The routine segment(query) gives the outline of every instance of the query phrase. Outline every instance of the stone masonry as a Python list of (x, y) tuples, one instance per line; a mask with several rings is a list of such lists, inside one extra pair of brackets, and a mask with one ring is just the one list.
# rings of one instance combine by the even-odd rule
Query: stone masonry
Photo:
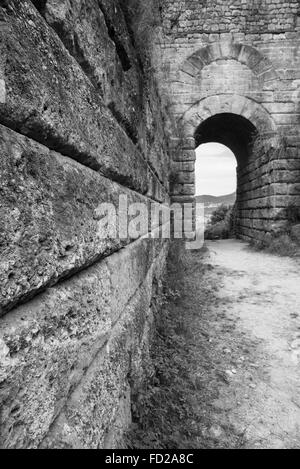
[(138, 35), (125, 18), (124, 5), (115, 0), (59, 0), (29, 1), (9, 0), (0, 2), (0, 147), (1, 151), (0, 188), (0, 284), (0, 448), (97, 448), (122, 446), (122, 435), (131, 423), (131, 395), (136, 393), (149, 372), (149, 348), (153, 325), (152, 304), (163, 274), (168, 247), (167, 241), (108, 237), (100, 230), (99, 204), (110, 202), (118, 207), (119, 195), (127, 196), (128, 202), (169, 204), (169, 160), (164, 115), (154, 78), (146, 72), (148, 60), (137, 52)]
[[(280, 0), (231, 0), (226, 2), (219, 0), (167, 0), (164, 9), (164, 23), (157, 46), (159, 56), (163, 63), (163, 75), (160, 80), (162, 93), (170, 104), (173, 115), (177, 122), (177, 133), (172, 140), (173, 154), (173, 201), (189, 201), (195, 190), (194, 177), (195, 148), (202, 143), (213, 141), (225, 144), (234, 152), (238, 162), (237, 185), (237, 225), (240, 236), (249, 239), (263, 239), (277, 220), (285, 217), (285, 208), (291, 204), (300, 206), (300, 6), (297, 0), (287, 2)], [(253, 136), (257, 132), (263, 138), (265, 145), (253, 147)]]
[[(215, 140), (232, 148), (238, 162), (237, 229), (241, 237), (262, 239), (285, 214), (284, 209), (291, 204), (300, 204), (300, 40), (299, 0), (228, 0), (52, 0), (0, 0), (0, 251), (0, 448), (115, 448), (124, 446), (124, 433), (131, 423), (132, 396), (136, 395), (151, 372), (149, 353), (153, 327), (153, 313), (161, 287), (169, 245), (165, 239), (145, 239), (146, 228), (139, 238), (106, 236), (98, 214), (99, 204), (110, 202), (117, 206), (119, 197), (126, 195), (129, 202), (168, 207), (171, 201), (194, 201), (195, 148), (202, 143)], [(253, 144), (254, 133), (260, 136)]]

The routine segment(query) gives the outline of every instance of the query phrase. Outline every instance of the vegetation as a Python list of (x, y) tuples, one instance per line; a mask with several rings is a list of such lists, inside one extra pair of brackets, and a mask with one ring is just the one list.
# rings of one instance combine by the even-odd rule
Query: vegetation
[[(279, 214), (279, 219), (285, 219), (285, 221), (281, 221), (278, 228), (272, 232), (267, 234), (263, 240), (259, 241), (253, 241), (251, 244), (253, 248), (283, 257), (296, 257), (300, 256), (300, 247), (299, 240), (293, 234), (293, 229), (295, 226), (300, 224), (300, 207), (295, 205), (291, 204)], [(275, 224), (276, 226), (276, 219)]]
[(294, 241), (289, 234), (285, 233), (287, 234), (282, 234), (278, 236), (272, 236), (268, 239), (260, 243), (254, 243), (256, 249), (263, 250), (268, 253), (275, 254), (282, 257), (295, 257), (299, 255), (299, 244)]
[[(227, 423), (222, 424), (223, 438), (215, 434), (215, 426), (220, 424), (212, 404), (219, 397), (220, 386), (228, 384), (224, 372), (228, 364), (222, 348), (216, 348), (214, 343), (210, 341), (213, 327), (212, 322), (219, 325), (217, 312), (215, 317), (210, 306), (217, 301), (215, 293), (218, 288), (216, 281), (207, 275), (212, 275), (212, 266), (203, 262), (206, 250), (189, 252), (184, 249), (184, 243), (178, 241), (173, 243), (168, 264), (167, 280), (160, 302), (154, 306), (155, 327), (149, 367), (154, 370), (145, 388), (137, 392), (132, 409), (134, 423), (127, 437), (127, 447), (134, 449), (164, 449), (233, 448), (243, 446), (243, 434), (239, 434)], [(231, 322), (222, 333), (224, 348), (231, 347), (231, 341), (235, 340), (236, 358), (232, 350), (232, 359), (237, 360), (241, 355), (245, 340), (244, 336), (238, 337), (237, 333), (233, 336), (235, 325)], [(243, 344), (239, 350), (239, 339)]]
[(233, 230), (234, 222), (234, 209), (232, 206), (220, 205), (213, 213), (209, 224), (206, 230), (205, 234), (205, 238), (210, 240), (219, 239), (227, 239), (231, 236), (233, 236), (234, 228)]
[(213, 225), (220, 222), (225, 221), (227, 215), (231, 209), (232, 208), (224, 205), (222, 205), (216, 209), (213, 213), (211, 219), (211, 224)]

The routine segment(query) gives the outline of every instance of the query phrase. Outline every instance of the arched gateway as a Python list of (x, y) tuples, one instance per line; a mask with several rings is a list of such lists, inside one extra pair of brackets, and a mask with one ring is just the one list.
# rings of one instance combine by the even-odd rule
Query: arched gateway
[(168, 95), (173, 104), (172, 111), (177, 123), (178, 134), (172, 137), (170, 143), (172, 158), (172, 196), (174, 202), (193, 202), (195, 190), (195, 150), (201, 143), (216, 142), (224, 144), (232, 150), (237, 160), (237, 227), (238, 235), (247, 239), (262, 239), (271, 231), (277, 228), (286, 217), (286, 208), (292, 204), (300, 204), (300, 160), (298, 152), (299, 132), (299, 110), (294, 98), (298, 88), (297, 82), (283, 80), (278, 64), (275, 68), (273, 62), (255, 47), (229, 40), (212, 43), (195, 51), (171, 71), (168, 78)]
[[(272, 184), (272, 177), (275, 157), (280, 154), (281, 143), (274, 121), (262, 106), (249, 99), (235, 95), (210, 96), (198, 102), (188, 110), (179, 121), (185, 137), (177, 140), (177, 147), (173, 151), (173, 170), (175, 174), (173, 188), (173, 200), (186, 202), (194, 194), (195, 188), (194, 174), (196, 157), (195, 150), (200, 144), (211, 142), (222, 143), (232, 150), (237, 160), (237, 218), (236, 223), (238, 234), (246, 238), (261, 238), (270, 230), (275, 218), (283, 216), (282, 208), (277, 207), (276, 193)], [(265, 142), (261, 147), (255, 142), (257, 137)]]

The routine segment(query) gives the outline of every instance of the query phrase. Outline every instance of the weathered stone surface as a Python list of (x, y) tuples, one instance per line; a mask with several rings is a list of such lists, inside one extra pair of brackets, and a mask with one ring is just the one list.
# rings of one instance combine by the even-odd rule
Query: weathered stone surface
[(178, 195), (176, 196), (172, 196), (172, 203), (187, 204), (195, 204), (195, 199), (193, 195)]
[(180, 171), (182, 172), (178, 172), (175, 179), (177, 183), (182, 184), (191, 184), (195, 183), (195, 176), (194, 172)]
[(149, 64), (137, 59), (131, 36), (117, 1), (95, 0), (44, 1), (12, 0), (0, 4), (0, 156), (0, 211), (2, 222), (0, 230), (0, 442), (1, 448), (35, 448), (39, 447), (92, 448), (120, 446), (124, 432), (131, 420), (131, 394), (137, 392), (146, 375), (153, 321), (151, 306), (160, 285), (168, 248), (168, 241), (143, 239), (133, 242), (133, 236), (121, 240), (113, 233), (103, 239), (105, 228), (101, 230), (99, 204), (111, 202), (117, 207), (120, 195), (128, 195), (128, 203), (136, 202), (150, 205), (151, 200), (168, 203), (169, 158), (165, 133), (166, 117)]
[(5, 81), (4, 79), (0, 79), (0, 103), (5, 103), (6, 99), (6, 88)]
[[(128, 28), (125, 20), (123, 14), (120, 4), (119, 0), (98, 0), (99, 7), (100, 7), (105, 17), (106, 23), (108, 27), (111, 31), (111, 35), (113, 36), (116, 43), (117, 48), (119, 48), (119, 53), (122, 58), (123, 55), (123, 69), (129, 68), (131, 64), (132, 56), (136, 56), (136, 52), (133, 47), (131, 38), (128, 32)], [(126, 64), (124, 54), (126, 54), (128, 58), (127, 59), (128, 63), (126, 67)]]
[(190, 184), (192, 183), (187, 184), (183, 184), (175, 183), (172, 186), (172, 192), (173, 196), (184, 195), (194, 195), (195, 191), (195, 184)]
[[(107, 430), (114, 426), (119, 412), (120, 401), (127, 399), (127, 421), (122, 422), (123, 431), (129, 426), (131, 405), (129, 380), (131, 372), (131, 361), (137, 360), (145, 345), (143, 339), (148, 342), (146, 346), (150, 347), (150, 337), (143, 337), (143, 330), (145, 326), (151, 300), (151, 281), (145, 287), (141, 287), (136, 296), (125, 309), (125, 313), (118, 323), (105, 347), (97, 355), (82, 381), (71, 395), (65, 407), (51, 429), (49, 434), (42, 443), (41, 448), (72, 448), (97, 449), (105, 446)], [(144, 370), (140, 369), (141, 375)]]
[(143, 98), (141, 72), (138, 65), (135, 51), (129, 37), (122, 13), (117, 2), (106, 2), (95, 0), (59, 0), (47, 0), (41, 12), (47, 21), (55, 30), (72, 56), (76, 59), (101, 95), (105, 103), (111, 110), (116, 118), (126, 131), (129, 136), (136, 142), (143, 125)]
[(148, 167), (148, 189), (145, 195), (157, 202), (168, 203), (169, 201), (169, 191), (168, 193), (169, 184), (168, 182), (162, 183), (158, 178), (150, 167)]
[(170, 171), (170, 158), (167, 149), (167, 140), (164, 125), (158, 123), (164, 120), (162, 116), (158, 118), (158, 109), (162, 109), (162, 104), (159, 98), (157, 90), (153, 82), (147, 86), (148, 90), (148, 96), (145, 100), (144, 109), (147, 132), (145, 133), (140, 141), (141, 150), (146, 157), (148, 164), (152, 169), (164, 186), (167, 192), (169, 192), (168, 180)]
[(289, 195), (300, 195), (300, 184), (295, 184), (291, 186), (290, 185), (288, 191)]
[(148, 199), (115, 183), (86, 167), (2, 126), (0, 126), (1, 175), (1, 223), (0, 233), (1, 267), (0, 272), (1, 294), (0, 301), (2, 313), (21, 300), (47, 286), (91, 264), (100, 258), (106, 256), (129, 243), (129, 238), (120, 239), (118, 230), (110, 234), (100, 221), (104, 214), (98, 211), (101, 203), (113, 203), (118, 215), (119, 196), (127, 196), (128, 205), (134, 202), (148, 204)]
[(71, 157), (111, 178), (143, 193), (147, 192), (147, 165), (145, 160), (105, 106), (99, 94), (76, 61), (70, 56), (53, 30), (44, 21), (30, 1), (20, 2), (13, 0), (5, 8), (4, 19), (7, 26), (1, 33), (0, 51), (5, 60), (6, 103), (0, 105), (0, 122), (33, 138), (51, 148)]
[(164, 128), (160, 128), (158, 114), (162, 112), (162, 106), (155, 85), (149, 74), (142, 74), (136, 51), (133, 46), (123, 14), (118, 1), (82, 0), (74, 2), (66, 1), (47, 0), (46, 4), (42, 11), (47, 21), (57, 32), (69, 51), (75, 58), (102, 96), (106, 105), (110, 108), (114, 116), (130, 137), (136, 143), (163, 184), (167, 184), (169, 167), (165, 146)]
[[(126, 247), (116, 239), (103, 241), (98, 232), (99, 222), (95, 209), (100, 201), (115, 201), (124, 191), (132, 201), (145, 201), (140, 193), (158, 201), (168, 202), (169, 157), (166, 150), (168, 142), (178, 180), (172, 176), (174, 203), (194, 202), (193, 174), (198, 125), (217, 115), (234, 114), (251, 123), (261, 132), (283, 133), (286, 152), (251, 152), (234, 137), (247, 136), (233, 125), (227, 137), (219, 134), (216, 139), (234, 149), (239, 163), (238, 179), (237, 224), (239, 234), (246, 239), (266, 239), (270, 232), (286, 225), (285, 207), (290, 204), (300, 205), (299, 177), (299, 36), (297, 16), (298, 2), (262, 1), (259, 9), (244, 0), (205, 2), (167, 0), (161, 13), (164, 23), (157, 37), (158, 52), (154, 62), (159, 65), (163, 107), (152, 73), (152, 64), (144, 61), (141, 53), (137, 62), (135, 48), (142, 50), (138, 28), (130, 35), (127, 3), (114, 0), (67, 0), (24, 1), (10, 0), (0, 5), (0, 122), (18, 133), (1, 127), (1, 213), (4, 224), (0, 229), (1, 279), (4, 309), (35, 294), (36, 298), (0, 317), (0, 446), (7, 448), (45, 447), (94, 448), (118, 445), (130, 420), (130, 391), (137, 389), (145, 374), (152, 323), (151, 300), (161, 277), (167, 250), (166, 243), (141, 240)], [(167, 107), (178, 126), (167, 143), (165, 132)], [(120, 5), (128, 14), (126, 23)], [(39, 294), (48, 284), (53, 286)], [(117, 182), (135, 191), (124, 189)]]
[(261, 158), (257, 158), (255, 162), (249, 164), (244, 168), (238, 172), (239, 178), (245, 182), (249, 182), (256, 179), (260, 176), (267, 174), (269, 175), (275, 170), (281, 170), (300, 171), (300, 158), (290, 158), (286, 159), (282, 158), (280, 159), (266, 158), (266, 161), (263, 154)]
[(171, 155), (174, 162), (194, 162), (196, 159), (196, 155), (195, 150), (175, 150), (177, 151), (172, 151)]
[(278, 236), (282, 234), (286, 234), (288, 231), (288, 225), (289, 225), (287, 220), (279, 220), (269, 225), (269, 230), (271, 235)]
[[(297, 195), (299, 182), (299, 154), (300, 142), (298, 133), (299, 121), (299, 80), (300, 58), (299, 53), (298, 8), (296, 0), (290, 2), (262, 0), (258, 8), (246, 1), (231, 0), (227, 2), (196, 2), (192, 0), (166, 0), (162, 14), (165, 42), (157, 44), (165, 72), (164, 79), (158, 83), (171, 104), (170, 108), (177, 122), (179, 130), (177, 134), (196, 140), (196, 144), (217, 141), (227, 146), (235, 153), (238, 163), (238, 202), (241, 210), (248, 210), (247, 200), (252, 210), (269, 210), (266, 205), (268, 197), (274, 196)], [(260, 135), (284, 135), (284, 151), (262, 151), (258, 154), (242, 150), (237, 141), (244, 134), (233, 124), (226, 137), (222, 129), (230, 115), (241, 116), (254, 126)], [(182, 140), (174, 135), (171, 145), (173, 161), (188, 162), (189, 158), (180, 151)], [(215, 125), (214, 135), (199, 130), (199, 126), (220, 115), (224, 115), (224, 120)], [(293, 201), (289, 199), (273, 199), (268, 202), (275, 208), (277, 203)], [(174, 196), (185, 189), (174, 186)], [(259, 230), (253, 229), (253, 234), (259, 234)], [(177, 172), (183, 171), (178, 165)], [(172, 178), (177, 179), (172, 171)]]
[[(204, 28), (207, 33), (224, 33), (233, 31), (242, 33), (246, 30), (250, 34), (255, 35), (274, 31), (278, 33), (288, 30), (293, 31), (294, 16), (297, 11), (297, 2), (293, 0), (289, 2), (272, 2), (264, 0), (259, 4), (259, 8), (255, 5), (242, 1), (232, 0), (225, 4), (220, 0), (212, 4), (205, 4), (205, 10), (203, 3), (191, 2), (190, 8), (186, 15), (181, 15), (178, 20), (174, 25), (174, 34), (179, 34), (187, 30), (191, 34), (203, 31)], [(184, 6), (183, 2), (179, 0), (172, 1), (168, 1), (169, 8), (166, 14), (166, 26), (178, 12), (182, 11)], [(216, 17), (220, 20), (216, 23)]]
[[(0, 393), (1, 408), (0, 425), (0, 447), (5, 448), (32, 448), (41, 445), (62, 447), (102, 447), (104, 437), (116, 418), (120, 401), (127, 388), (129, 373), (136, 374), (142, 359), (143, 340), (147, 341), (152, 318), (149, 314), (153, 276), (160, 278), (165, 262), (167, 243), (162, 241), (139, 240), (128, 248), (113, 255), (74, 277), (51, 288), (35, 299), (0, 319), (0, 380), (1, 384)], [(67, 425), (60, 429), (56, 427), (64, 417), (68, 419)], [(49, 440), (44, 440), (52, 427)], [(67, 439), (61, 434), (67, 430)]]
[(280, 207), (275, 209), (274, 208), (264, 209), (249, 209), (243, 208), (241, 209), (237, 209), (237, 215), (239, 219), (256, 219), (254, 218), (261, 219), (283, 220), (285, 219), (285, 215)]
[(195, 170), (195, 165), (194, 161), (186, 161), (182, 162), (172, 162), (172, 172), (175, 173), (183, 171), (188, 172), (194, 172)]
[(294, 225), (291, 229), (291, 235), (300, 245), (300, 224), (296, 224), (298, 225)]

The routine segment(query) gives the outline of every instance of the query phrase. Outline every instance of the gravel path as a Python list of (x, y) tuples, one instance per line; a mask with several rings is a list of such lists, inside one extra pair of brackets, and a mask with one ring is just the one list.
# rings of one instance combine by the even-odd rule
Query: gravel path
[[(226, 368), (223, 373), (228, 384), (220, 386), (218, 399), (213, 402), (213, 407), (218, 413), (213, 431), (218, 439), (227, 438), (223, 430), (230, 424), (242, 437), (241, 446), (249, 448), (300, 448), (300, 265), (297, 261), (250, 250), (246, 243), (236, 240), (207, 242), (208, 251), (204, 261), (214, 268), (209, 275), (219, 277), (219, 287), (216, 293), (217, 300), (214, 306), (214, 317), (221, 318), (219, 325), (213, 320), (212, 327), (215, 331), (211, 340), (218, 349), (222, 348)], [(230, 320), (235, 323), (235, 334), (243, 335), (246, 340), (256, 344), (256, 352), (245, 349), (242, 356), (237, 356), (233, 339), (227, 348), (222, 339), (222, 330)]]

